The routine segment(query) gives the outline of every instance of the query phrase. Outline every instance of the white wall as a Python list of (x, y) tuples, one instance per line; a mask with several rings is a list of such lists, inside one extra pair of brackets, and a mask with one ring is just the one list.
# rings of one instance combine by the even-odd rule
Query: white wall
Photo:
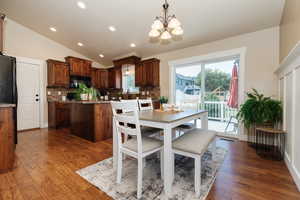
[(278, 76), (279, 84), (279, 92), (280, 98), (283, 102), (284, 114), (284, 120), (283, 125), (284, 129), (287, 133), (286, 138), (285, 161), (300, 191), (300, 146), (299, 144), (300, 140), (300, 136), (299, 132), (300, 128), (300, 104), (298, 103), (300, 98), (300, 41), (296, 46), (290, 53), (283, 61), (280, 66), (276, 71)]
[[(73, 56), (88, 59), (88, 58), (60, 44), (50, 39), (39, 34), (28, 28), (21, 25), (10, 19), (6, 18), (4, 25), (4, 54), (17, 57), (22, 57), (41, 60), (44, 63), (42, 71), (43, 77), (41, 77), (43, 86), (42, 87), (41, 95), (46, 95), (47, 77), (46, 63), (44, 62), (48, 59), (54, 59), (64, 61), (64, 57), (69, 56)], [(48, 122), (47, 103), (48, 102), (44, 102), (43, 108), (45, 111), (42, 117), (44, 122), (44, 126), (46, 126)], [(98, 63), (93, 62), (93, 67), (102, 68), (100, 67), (104, 67)]]
[(162, 95), (169, 96), (170, 94), (169, 88), (170, 76), (170, 67), (167, 62), (181, 59), (209, 54), (217, 52), (225, 51), (239, 48), (246, 47), (245, 72), (245, 89), (246, 91), (252, 88), (256, 88), (261, 92), (267, 95), (273, 96), (277, 96), (277, 81), (276, 76), (272, 73), (279, 65), (279, 27), (275, 27), (251, 33), (245, 34), (209, 43), (178, 50), (160, 54), (150, 57), (155, 57), (161, 60), (160, 71), (160, 83)]

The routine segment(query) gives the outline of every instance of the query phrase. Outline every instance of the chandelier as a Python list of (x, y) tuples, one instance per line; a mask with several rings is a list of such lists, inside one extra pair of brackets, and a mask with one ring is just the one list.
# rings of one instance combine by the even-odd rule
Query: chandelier
[(168, 40), (172, 38), (172, 34), (174, 36), (179, 36), (183, 34), (183, 30), (179, 21), (175, 16), (176, 15), (169, 15), (168, 13), (169, 5), (167, 1), (168, 0), (165, 0), (165, 2), (163, 5), (163, 15), (161, 16), (157, 16), (151, 27), (151, 31), (149, 33), (149, 37), (154, 38), (158, 38), (158, 37), (162, 40)]

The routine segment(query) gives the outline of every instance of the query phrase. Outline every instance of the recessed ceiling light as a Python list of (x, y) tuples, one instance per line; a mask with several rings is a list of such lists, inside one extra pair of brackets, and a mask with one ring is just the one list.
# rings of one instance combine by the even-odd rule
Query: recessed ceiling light
[(77, 4), (78, 7), (82, 9), (86, 9), (86, 6), (84, 2), (80, 1), (78, 1)]
[(56, 28), (52, 27), (49, 28), (49, 29), (54, 32), (58, 31), (57, 30)]
[(133, 43), (131, 43), (130, 45), (131, 47), (135, 47), (137, 46)]
[(99, 54), (99, 57), (104, 58), (104, 55), (103, 54)]
[(113, 26), (110, 26), (108, 27), (110, 31), (115, 32), (116, 30), (117, 29)]
[(79, 46), (83, 46), (83, 44), (79, 42), (76, 44)]

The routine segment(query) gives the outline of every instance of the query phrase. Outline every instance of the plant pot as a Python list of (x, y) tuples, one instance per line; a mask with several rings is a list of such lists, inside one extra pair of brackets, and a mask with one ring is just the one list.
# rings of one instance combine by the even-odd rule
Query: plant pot
[(87, 101), (88, 99), (88, 94), (80, 94), (80, 99), (84, 101)]
[(93, 95), (89, 93), (88, 96), (88, 100), (91, 101), (93, 100)]

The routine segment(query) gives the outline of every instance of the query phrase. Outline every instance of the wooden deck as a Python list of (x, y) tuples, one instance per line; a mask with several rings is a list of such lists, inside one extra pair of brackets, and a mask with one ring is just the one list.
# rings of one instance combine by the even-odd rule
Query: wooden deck
[[(108, 140), (103, 142), (93, 143), (86, 141), (75, 136), (70, 135), (67, 129), (61, 130), (51, 130), (43, 129), (20, 133), (16, 152), (17, 156), (16, 168), (12, 172), (0, 175), (0, 200), (9, 200), (13, 199), (28, 200), (83, 200), (110, 199), (107, 195), (88, 183), (75, 173), (75, 171), (112, 156), (112, 140)], [(277, 200), (293, 200), (300, 199), (300, 195), (284, 163), (280, 162), (264, 160), (257, 156), (254, 150), (249, 147), (245, 142), (232, 142), (219, 140), (217, 145), (227, 147), (229, 152), (217, 176), (217, 178), (207, 200), (260, 200), (264, 199)]]

